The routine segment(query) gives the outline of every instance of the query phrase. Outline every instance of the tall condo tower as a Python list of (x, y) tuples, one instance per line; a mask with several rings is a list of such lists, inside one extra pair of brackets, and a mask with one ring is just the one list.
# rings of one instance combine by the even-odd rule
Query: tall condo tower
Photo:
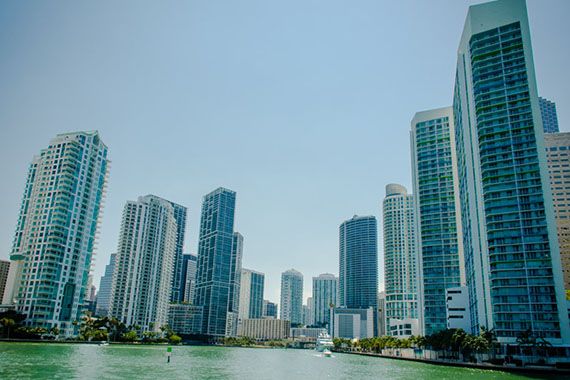
[(542, 123), (543, 123), (543, 129), (545, 133), (559, 133), (558, 116), (557, 118), (556, 104), (550, 100), (540, 97), (539, 98), (539, 105)]
[(110, 256), (109, 263), (106, 265), (104, 274), (101, 278), (99, 286), (99, 290), (97, 296), (96, 315), (104, 317), (108, 315), (111, 294), (113, 274), (115, 266), (116, 254), (111, 254)]
[(383, 201), (384, 258), (385, 290), (385, 325), (388, 331), (392, 320), (418, 319), (417, 292), (417, 253), (415, 227), (414, 197), (407, 193), (406, 187), (396, 184), (388, 184), (386, 188), (386, 196)]
[[(311, 324), (325, 326), (330, 324), (331, 307), (339, 307), (338, 290), (339, 282), (337, 277), (334, 275), (329, 273), (325, 273), (313, 278), (313, 287), (312, 298), (314, 319)], [(306, 305), (310, 306), (309, 303)]]
[(182, 273), (181, 284), (184, 284), (184, 290), (182, 294), (183, 302), (193, 303), (194, 297), (194, 293), (196, 281), (197, 263), (197, 256), (192, 254), (183, 254), (182, 265)]
[(283, 320), (287, 320), (294, 324), (299, 324), (303, 323), (303, 275), (299, 272), (293, 269), (291, 269), (282, 273), (281, 280), (281, 297), (280, 318)]
[(240, 296), (239, 305), (239, 319), (257, 319), (262, 318), (263, 306), (264, 284), (265, 274), (252, 270), (243, 268), (241, 274)]
[(548, 168), (549, 172), (553, 201), (558, 233), (558, 238), (561, 260), (564, 284), (565, 290), (570, 290), (570, 187), (570, 133), (549, 133), (544, 135)]
[(176, 249), (174, 261), (174, 270), (172, 280), (171, 302), (182, 302), (184, 298), (184, 292), (185, 284), (184, 279), (185, 275), (183, 272), (183, 248), (185, 235), (187, 214), (187, 208), (171, 201), (174, 211), (174, 216), (177, 222), (176, 241)]
[(543, 337), (553, 344), (570, 342), (568, 318), (561, 268), (556, 226), (548, 174), (527, 13), (524, 0), (501, 0), (470, 7), (459, 46), (454, 101), (460, 196), (465, 255), (466, 277), (469, 293), (472, 332), (478, 332), (480, 327), (494, 328), (499, 341), (503, 343), (515, 343), (518, 336), (530, 329), (534, 335)]
[[(375, 312), (377, 308), (378, 278), (377, 224), (375, 216), (356, 216), (342, 223), (339, 228), (339, 302), (341, 307), (361, 309), (366, 309), (372, 307)], [(373, 330), (376, 332), (376, 325)]]
[(235, 261), (238, 253), (241, 259), (241, 247), (235, 246), (234, 242), (239, 242), (238, 238), (234, 239), (234, 219), (236, 199), (236, 192), (223, 188), (218, 188), (205, 196), (203, 200), (201, 215), (196, 283), (194, 305), (203, 306), (203, 321), (202, 332), (207, 335), (221, 337), (225, 336), (228, 319), (228, 311), (235, 309), (235, 304), (230, 295), (236, 293), (230, 290), (235, 288), (235, 275), (232, 279), (232, 273), (237, 273)]
[(107, 148), (96, 132), (76, 132), (57, 135), (41, 153), (33, 159), (29, 169), (11, 253), (11, 264), (5, 299), (10, 303), (15, 303), (18, 311), (26, 316), (26, 325), (48, 328), (58, 327), (63, 335), (73, 335), (78, 328), (72, 323), (81, 318), (82, 307), (87, 295), (87, 284), (92, 262), (106, 186), (108, 170)]
[(446, 302), (445, 289), (460, 286), (464, 283), (464, 271), (459, 212), (459, 200), (457, 196), (457, 160), (455, 146), (453, 111), (451, 107), (447, 107), (416, 113), (411, 123), (411, 150), (417, 237), (418, 267), (418, 313), (420, 328), (426, 336), (447, 328), (446, 315)]
[(168, 310), (172, 288), (172, 279), (175, 262), (177, 225), (172, 204), (168, 201), (153, 195), (141, 197), (136, 201), (128, 201), (124, 208), (110, 300), (110, 316), (114, 317), (127, 325), (138, 325), (145, 331), (159, 331), (160, 327), (168, 323)]

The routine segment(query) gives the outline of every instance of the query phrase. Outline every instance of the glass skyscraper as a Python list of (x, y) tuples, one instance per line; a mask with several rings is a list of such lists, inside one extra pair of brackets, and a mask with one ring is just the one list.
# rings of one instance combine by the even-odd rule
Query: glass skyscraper
[(411, 194), (407, 194), (406, 187), (396, 184), (388, 184), (386, 188), (386, 196), (383, 203), (384, 259), (385, 291), (385, 311), (386, 325), (388, 332), (391, 319), (401, 320), (411, 318), (418, 319), (417, 290), (417, 248), (416, 244), (414, 198)]
[[(325, 326), (330, 324), (331, 307), (339, 307), (338, 290), (339, 282), (337, 277), (334, 275), (329, 273), (325, 273), (313, 278), (313, 294), (312, 298), (314, 319), (308, 324), (313, 325)], [(308, 302), (307, 306), (311, 306)]]
[(185, 284), (183, 280), (184, 275), (183, 272), (183, 248), (186, 228), (187, 208), (174, 202), (170, 202), (174, 210), (174, 215), (177, 224), (176, 243), (176, 249), (174, 263), (174, 270), (172, 280), (171, 302), (182, 302), (184, 297), (184, 290)]
[(454, 106), (465, 255), (466, 277), (469, 292), (472, 332), (477, 333), (480, 327), (494, 328), (500, 343), (512, 343), (529, 328), (535, 336), (543, 337), (553, 344), (569, 342), (568, 316), (560, 265), (560, 257), (544, 147), (543, 134), (525, 0), (502, 0), (470, 6), (458, 52)]
[(63, 335), (74, 335), (78, 328), (72, 323), (80, 319), (85, 299), (88, 297), (87, 286), (99, 226), (101, 206), (105, 193), (108, 171), (107, 148), (100, 138), (98, 132), (74, 132), (57, 135), (41, 153), (33, 159), (29, 169), (11, 253), (10, 283), (7, 287), (6, 300), (16, 304), (17, 311), (25, 315), (27, 325), (47, 328), (58, 327)]
[(545, 98), (539, 97), (539, 105), (543, 129), (545, 133), (559, 133), (559, 128), (556, 107), (555, 103)]
[(206, 335), (222, 337), (226, 335), (226, 326), (228, 318), (228, 311), (233, 309), (234, 302), (230, 297), (230, 289), (235, 280), (231, 275), (233, 267), (235, 273), (235, 250), (231, 251), (234, 243), (234, 220), (236, 196), (236, 192), (223, 188), (218, 188), (205, 196), (203, 200), (201, 215), (195, 295), (195, 305), (203, 306), (203, 324), (202, 332)]
[(339, 300), (340, 306), (352, 309), (366, 309), (372, 307), (377, 315), (378, 277), (377, 223), (375, 216), (356, 216), (342, 223), (339, 228)]
[(243, 319), (262, 318), (263, 304), (264, 286), (265, 274), (252, 270), (243, 268), (241, 274), (240, 296), (239, 305), (239, 318)]
[(174, 215), (174, 208), (170, 202), (153, 195), (147, 195), (135, 201), (128, 201), (124, 208), (112, 286), (109, 315), (116, 318), (127, 325), (139, 325), (143, 331), (159, 331), (160, 327), (168, 323), (168, 308), (170, 303), (172, 287), (172, 280), (176, 253), (177, 233), (177, 222)]
[(108, 315), (111, 294), (113, 274), (115, 266), (116, 254), (111, 254), (110, 256), (109, 263), (106, 265), (104, 274), (101, 278), (99, 286), (99, 290), (97, 294), (96, 311), (96, 315), (103, 317)]
[(182, 302), (187, 302), (192, 303), (194, 299), (194, 293), (196, 281), (197, 263), (197, 256), (192, 254), (182, 254), (182, 274), (181, 283), (184, 287), (182, 295)]
[(418, 288), (419, 304), (418, 313), (420, 328), (426, 336), (447, 328), (446, 315), (446, 299), (445, 292), (447, 288), (457, 287), (464, 283), (464, 271), (461, 240), (461, 228), (457, 192), (457, 166), (454, 137), (453, 112), (451, 106), (416, 113), (411, 123), (411, 142), (412, 168), (415, 203), (418, 261)]
[(303, 324), (303, 275), (299, 272), (293, 269), (291, 269), (282, 273), (281, 280), (281, 300), (280, 315), (281, 319), (290, 321), (293, 324)]

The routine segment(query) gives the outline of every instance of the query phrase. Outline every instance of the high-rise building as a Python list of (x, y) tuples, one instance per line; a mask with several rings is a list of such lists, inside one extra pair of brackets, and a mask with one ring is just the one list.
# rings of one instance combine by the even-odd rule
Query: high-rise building
[(253, 270), (243, 268), (241, 272), (240, 298), (239, 303), (239, 319), (257, 319), (262, 317), (263, 309), (264, 282), (265, 276), (264, 274)]
[(229, 307), (226, 322), (226, 336), (236, 336), (238, 324), (240, 295), (241, 277), (242, 268), (243, 246), (244, 237), (238, 232), (234, 232), (232, 243), (230, 274)]
[(315, 305), (313, 297), (308, 297), (306, 301), (306, 304), (303, 305), (303, 325), (307, 326), (311, 326), (314, 325), (315, 321)]
[(0, 260), (0, 305), (2, 302), (7, 282), (10, 265), (10, 261), (4, 260)]
[(418, 319), (417, 295), (417, 254), (414, 197), (407, 193), (406, 187), (396, 184), (388, 184), (386, 188), (386, 196), (383, 201), (384, 261), (386, 331), (390, 333), (391, 320)]
[[(340, 306), (352, 309), (365, 309), (372, 308), (376, 317), (377, 313), (378, 273), (377, 230), (377, 222), (374, 216), (356, 216), (342, 223), (339, 228), (339, 300)], [(374, 335), (377, 331), (376, 322), (374, 322)]]
[(303, 302), (303, 275), (299, 272), (293, 269), (291, 269), (282, 273), (281, 280), (281, 299), (280, 316), (282, 320), (287, 320), (291, 322), (291, 324), (303, 324), (303, 318), (302, 310)]
[(197, 263), (197, 256), (192, 254), (183, 254), (182, 259), (182, 272), (181, 283), (184, 284), (184, 289), (182, 295), (182, 302), (192, 303), (194, 299), (194, 293), (196, 281)]
[(104, 275), (100, 278), (99, 291), (97, 295), (96, 313), (95, 314), (99, 316), (104, 317), (108, 315), (112, 287), (113, 275), (114, 270), (115, 266), (116, 254), (111, 254), (110, 256), (109, 263), (106, 265)]
[(226, 327), (228, 320), (228, 311), (235, 309), (233, 300), (229, 294), (235, 294), (230, 288), (235, 289), (235, 276), (231, 276), (232, 270), (236, 274), (235, 256), (242, 251), (240, 247), (233, 249), (234, 243), (234, 219), (236, 196), (236, 192), (223, 188), (219, 188), (204, 196), (201, 215), (196, 283), (194, 305), (203, 306), (203, 321), (202, 332), (207, 335), (220, 337), (226, 335)]
[(277, 304), (267, 300), (263, 300), (263, 304), (262, 317), (265, 318), (277, 318)]
[(545, 133), (559, 133), (558, 117), (557, 119), (556, 105), (555, 103), (545, 98), (539, 97), (539, 105), (543, 129)]
[(455, 144), (453, 111), (451, 107), (447, 107), (416, 113), (411, 123), (411, 148), (416, 224), (416, 239), (418, 254), (417, 266), (418, 276), (418, 314), (420, 328), (424, 336), (446, 329), (446, 303), (445, 292), (447, 288), (461, 286), (464, 282), (464, 271), (458, 198), (456, 194), (457, 184), (457, 160)]
[(314, 318), (312, 324), (320, 326), (327, 326), (330, 322), (331, 308), (340, 306), (338, 296), (338, 277), (329, 273), (325, 273), (313, 278), (313, 286), (312, 290), (313, 294), (312, 301), (314, 306), (313, 310)]
[(478, 332), (480, 327), (493, 328), (500, 343), (515, 343), (518, 336), (530, 329), (533, 335), (543, 337), (553, 344), (570, 342), (570, 329), (564, 291), (555, 219), (550, 188), (526, 7), (524, 0), (502, 0), (470, 6), (459, 47), (454, 96), (455, 130), (457, 149), (466, 278), (469, 294), (472, 332)]
[(41, 153), (33, 159), (29, 169), (11, 254), (11, 265), (6, 300), (16, 304), (17, 310), (25, 315), (27, 325), (47, 328), (58, 327), (63, 335), (69, 336), (77, 332), (75, 321), (80, 319), (87, 292), (87, 286), (100, 219), (100, 211), (105, 194), (108, 170), (107, 148), (96, 132), (76, 132), (57, 135)]
[(183, 272), (183, 248), (185, 235), (187, 214), (187, 208), (173, 202), (170, 202), (174, 210), (174, 215), (177, 224), (176, 239), (176, 249), (174, 263), (174, 269), (172, 279), (171, 302), (182, 302), (184, 299), (184, 289), (186, 285), (184, 281), (185, 275)]
[(159, 331), (160, 327), (168, 323), (168, 309), (171, 297), (176, 245), (177, 223), (174, 214), (174, 208), (171, 202), (153, 195), (148, 195), (126, 203), (123, 213), (110, 300), (109, 315), (116, 318), (127, 325), (139, 325), (143, 331)]
[(570, 133), (565, 133), (549, 133), (544, 135), (547, 161), (548, 168), (555, 215), (557, 226), (558, 237), (564, 284), (565, 290), (570, 290)]

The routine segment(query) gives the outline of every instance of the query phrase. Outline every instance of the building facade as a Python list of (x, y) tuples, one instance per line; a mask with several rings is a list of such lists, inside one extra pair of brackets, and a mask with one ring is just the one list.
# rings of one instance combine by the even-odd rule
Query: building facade
[(177, 224), (176, 237), (176, 249), (174, 263), (174, 270), (172, 279), (171, 302), (182, 302), (184, 297), (184, 287), (185, 289), (183, 266), (183, 248), (185, 236), (187, 213), (187, 208), (174, 202), (170, 202), (174, 210), (174, 215)]
[(263, 304), (262, 317), (265, 318), (277, 318), (278, 314), (278, 306), (277, 304), (267, 300), (263, 300)]
[(385, 290), (385, 304), (386, 324), (388, 333), (395, 331), (390, 328), (392, 320), (418, 319), (417, 288), (417, 253), (414, 197), (407, 193), (406, 187), (396, 184), (388, 184), (386, 188), (386, 196), (383, 201), (384, 260)]
[(319, 326), (328, 326), (330, 323), (331, 308), (337, 307), (340, 303), (338, 298), (338, 277), (329, 273), (325, 273), (313, 278), (313, 295), (312, 300), (314, 307), (314, 318), (312, 324)]
[(263, 317), (263, 304), (264, 286), (265, 274), (256, 271), (243, 268), (241, 274), (240, 298), (239, 303), (239, 319), (258, 319)]
[(547, 161), (556, 222), (561, 261), (561, 267), (563, 274), (564, 286), (565, 290), (570, 290), (570, 133), (549, 133), (544, 135)]
[(236, 283), (231, 274), (236, 272), (233, 258), (238, 251), (234, 248), (234, 219), (236, 195), (233, 191), (222, 188), (218, 188), (204, 197), (202, 206), (200, 228), (196, 284), (194, 304), (198, 306), (203, 306), (203, 326), (202, 331), (205, 335), (222, 337), (226, 335), (226, 327), (228, 319), (228, 312), (234, 308), (234, 303), (230, 296), (230, 288)]
[(127, 326), (134, 325), (140, 326), (143, 331), (160, 331), (160, 327), (168, 323), (168, 309), (171, 297), (173, 272), (175, 263), (177, 224), (171, 202), (153, 195), (148, 195), (126, 203), (123, 213), (111, 293), (109, 310), (109, 315), (116, 318)]
[(471, 332), (477, 333), (481, 327), (494, 328), (500, 343), (515, 343), (518, 336), (530, 329), (533, 335), (543, 337), (553, 344), (570, 342), (568, 317), (565, 299), (555, 219), (548, 173), (526, 7), (524, 0), (503, 0), (470, 6), (459, 47), (454, 102), (459, 181), (467, 285), (470, 293)]
[(96, 312), (94, 313), (98, 316), (104, 317), (108, 315), (111, 294), (113, 275), (114, 270), (115, 266), (116, 254), (111, 254), (110, 256), (109, 263), (106, 265), (104, 275), (100, 278), (99, 291), (97, 295)]
[(9, 273), (10, 265), (10, 261), (4, 260), (0, 260), (0, 303), (4, 303), (1, 301), (3, 300)]
[(203, 307), (184, 303), (177, 303), (175, 304), (171, 304), (169, 308), (168, 321), (169, 327), (175, 332), (180, 335), (197, 335), (201, 334), (203, 313)]
[(375, 313), (373, 308), (362, 309), (352, 308), (333, 308), (332, 328), (331, 329), (333, 338), (355, 339), (371, 338), (376, 335), (374, 333), (375, 317)]
[(302, 310), (303, 302), (303, 275), (299, 272), (291, 268), (290, 270), (283, 272), (281, 278), (281, 299), (280, 318), (283, 320), (288, 320), (294, 325), (303, 323), (303, 314)]
[(446, 307), (447, 329), (462, 329), (465, 331), (470, 331), (471, 325), (469, 307), (469, 295), (467, 287), (463, 286), (464, 287), (450, 288), (446, 289)]
[(558, 117), (557, 119), (556, 105), (555, 103), (545, 98), (539, 97), (539, 105), (541, 118), (543, 126), (544, 133), (559, 133)]
[(192, 303), (194, 299), (194, 293), (196, 281), (197, 263), (197, 256), (192, 254), (183, 254), (182, 259), (182, 276), (181, 281), (184, 286), (182, 297), (182, 302), (188, 303)]
[(411, 138), (412, 172), (415, 202), (418, 284), (418, 314), (422, 335), (430, 335), (446, 328), (445, 309), (445, 289), (460, 286), (464, 283), (464, 271), (461, 232), (461, 221), (459, 215), (459, 199), (456, 191), (458, 184), (453, 111), (451, 107), (447, 107), (416, 113), (411, 123)]
[(64, 336), (76, 334), (77, 328), (72, 322), (80, 319), (87, 292), (88, 281), (100, 219), (100, 212), (105, 194), (108, 170), (107, 148), (100, 138), (98, 132), (74, 132), (57, 135), (41, 153), (33, 159), (29, 169), (12, 248), (10, 273), (5, 297), (8, 302), (16, 305), (17, 311), (26, 315), (26, 325), (48, 328), (58, 327)]
[(289, 336), (291, 328), (291, 323), (289, 320), (275, 319), (245, 319), (241, 321), (238, 330), (238, 336), (246, 337), (261, 341), (287, 339)]
[(355, 216), (339, 225), (339, 300), (340, 306), (352, 309), (364, 309), (373, 308), (376, 316), (378, 287), (378, 262), (377, 239), (377, 222), (375, 216)]

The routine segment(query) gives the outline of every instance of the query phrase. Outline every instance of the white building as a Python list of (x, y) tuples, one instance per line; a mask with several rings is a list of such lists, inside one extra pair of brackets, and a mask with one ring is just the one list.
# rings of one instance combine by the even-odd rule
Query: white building
[[(402, 332), (409, 329), (400, 329), (401, 321), (417, 320), (413, 323), (417, 326), (418, 311), (417, 292), (418, 284), (416, 259), (417, 251), (415, 224), (414, 197), (407, 193), (406, 187), (396, 184), (388, 184), (386, 188), (386, 195), (383, 201), (384, 260), (385, 288), (385, 309), (387, 334), (392, 335), (396, 332), (400, 337)], [(399, 322), (392, 323), (393, 319)]]
[(469, 298), (467, 287), (458, 287), (454, 288), (450, 288), (446, 289), (446, 307), (447, 329), (462, 329), (468, 332), (471, 326), (470, 321)]
[(356, 339), (371, 338), (374, 336), (374, 316), (375, 314), (373, 308), (363, 309), (339, 308), (335, 308), (333, 311), (333, 324), (332, 329), (334, 338)]
[(110, 301), (110, 316), (114, 317), (127, 325), (140, 325), (143, 331), (159, 331), (160, 327), (168, 323), (168, 310), (171, 294), (171, 288), (175, 257), (177, 225), (172, 204), (168, 201), (152, 195), (141, 197), (136, 201), (128, 201), (124, 207)]
[(477, 333), (482, 326), (494, 330), (500, 343), (515, 344), (518, 336), (530, 329), (534, 335), (543, 337), (553, 345), (570, 343), (570, 329), (566, 305), (555, 216), (547, 165), (526, 5), (524, 0), (501, 0), (470, 6), (458, 50), (454, 103), (455, 127), (461, 212), (463, 233), (466, 284), (470, 293), (471, 333)]
[(416, 336), (421, 335), (418, 319), (413, 318), (409, 318), (399, 319), (391, 318), (387, 327), (387, 335), (394, 336), (400, 338), (408, 338), (412, 336)]
[(293, 324), (303, 324), (303, 314), (302, 310), (303, 302), (303, 275), (299, 272), (293, 269), (282, 272), (281, 282), (280, 318), (283, 320), (289, 320)]
[(291, 322), (287, 320), (275, 319), (267, 319), (246, 319), (242, 320), (238, 328), (238, 336), (247, 337), (258, 340), (268, 340), (285, 339), (289, 337), (291, 326)]
[(5, 303), (16, 305), (18, 311), (26, 316), (26, 325), (47, 328), (58, 327), (64, 336), (77, 334), (77, 328), (73, 323), (81, 318), (84, 303), (88, 295), (88, 277), (90, 273), (99, 227), (102, 204), (105, 194), (108, 170), (107, 148), (100, 138), (98, 132), (74, 132), (57, 135), (41, 153), (33, 159), (29, 169), (11, 254), (11, 265), (5, 295)]
[(327, 330), (323, 328), (309, 328), (306, 327), (302, 328), (291, 328), (290, 337), (292, 339), (307, 340), (316, 341), (319, 336), (320, 335), (327, 332)]
[(547, 161), (555, 215), (557, 224), (558, 238), (564, 283), (565, 290), (570, 290), (570, 133), (566, 132), (564, 133), (548, 133), (544, 134)]
[(254, 319), (261, 318), (263, 313), (263, 306), (264, 284), (265, 275), (263, 273), (248, 269), (243, 268), (241, 272), (240, 298), (239, 303), (239, 319)]

